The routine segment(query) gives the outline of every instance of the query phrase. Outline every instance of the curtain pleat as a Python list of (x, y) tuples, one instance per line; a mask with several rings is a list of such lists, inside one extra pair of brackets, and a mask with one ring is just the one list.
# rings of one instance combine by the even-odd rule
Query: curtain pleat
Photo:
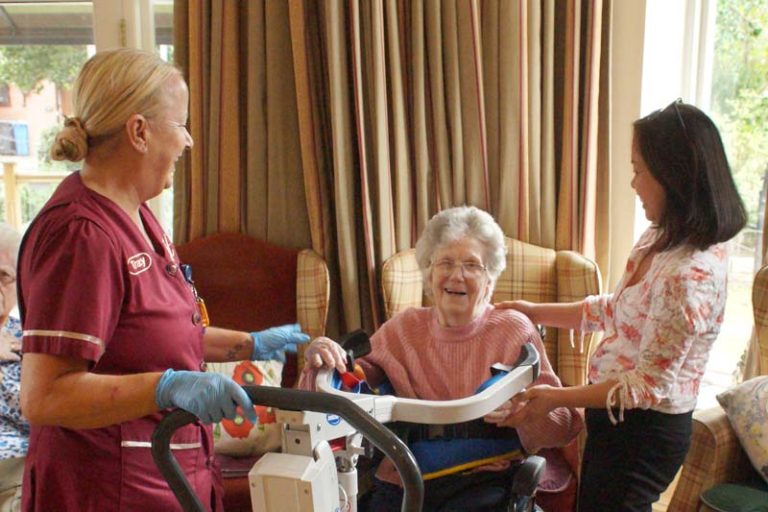
[(381, 1), (374, 0), (360, 4), (356, 2), (349, 2), (351, 45), (352, 74), (354, 95), (353, 108), (353, 118), (356, 129), (356, 148), (358, 152), (360, 193), (362, 199), (359, 210), (361, 223), (358, 236), (362, 241), (363, 258), (359, 279), (359, 293), (367, 299), (361, 302), (361, 317), (355, 320), (355, 325), (369, 327), (365, 321), (370, 316), (374, 326), (379, 324), (376, 295), (376, 274), (374, 232), (379, 236), (378, 242), (392, 248), (392, 235), (391, 186), (388, 173), (390, 167), (388, 111), (386, 107), (387, 85), (384, 74), (386, 69), (383, 27), (375, 21), (382, 19), (383, 6)]
[[(246, 72), (246, 96), (243, 100), (247, 122), (244, 127), (246, 133), (244, 162), (250, 178), (246, 181), (245, 197), (262, 199), (247, 205), (245, 221), (252, 233), (258, 233), (260, 238), (268, 233), (269, 207), (268, 153), (269, 133), (266, 116), (264, 114), (263, 101), (268, 95), (268, 83), (259, 72)], [(267, 56), (266, 14), (263, 2), (247, 2), (246, 12), (241, 27), (245, 36), (245, 70), (262, 70), (266, 68)], [(312, 174), (308, 170), (304, 174)]]
[(431, 170), (435, 168), (435, 161), (430, 155), (430, 147), (434, 147), (434, 131), (430, 129), (430, 105), (431, 97), (428, 93), (429, 76), (427, 48), (426, 5), (422, 0), (412, 0), (410, 14), (411, 23), (409, 52), (404, 60), (409, 63), (412, 71), (409, 77), (409, 86), (405, 94), (409, 99), (413, 164), (412, 175), (407, 177), (406, 185), (410, 190), (396, 187), (395, 205), (399, 205), (411, 198), (413, 203), (408, 216), (404, 211), (397, 217), (406, 221), (410, 220), (410, 225), (397, 225), (397, 252), (414, 246), (418, 235), (422, 230), (429, 218), (430, 212), (435, 210), (434, 203), (430, 198), (435, 197)]
[(597, 163), (598, 153), (597, 148), (599, 95), (601, 36), (601, 19), (591, 14), (602, 11), (602, 0), (593, 0), (582, 5), (585, 10), (584, 21), (584, 85), (580, 94), (582, 126), (579, 131), (581, 147), (579, 169), (579, 187), (580, 209), (578, 217), (579, 221), (579, 240), (576, 246), (583, 254), (591, 259), (595, 259), (595, 245), (596, 203)]
[(581, 0), (559, 2), (564, 20), (564, 54), (559, 78), (562, 84), (561, 153), (560, 158), (556, 234), (556, 249), (578, 248), (578, 173), (579, 159), (578, 155), (579, 141), (578, 123), (579, 115), (579, 77), (581, 40), (580, 29), (581, 19), (579, 15)]
[[(296, 88), (298, 123), (305, 192), (312, 245), (313, 250), (324, 257), (327, 251), (326, 236), (327, 223), (324, 209), (318, 158), (315, 149), (317, 145), (315, 138), (315, 131), (319, 123), (316, 119), (313, 111), (312, 96), (310, 89), (310, 71), (307, 59), (306, 45), (310, 44), (306, 38), (307, 31), (305, 20), (304, 2), (300, 0), (290, 0), (289, 9), (292, 49), (292, 55), (294, 66)], [(255, 29), (253, 35), (259, 32)], [(256, 28), (263, 28), (263, 24)]]
[(326, 9), (325, 33), (327, 37), (329, 86), (327, 90), (329, 102), (331, 128), (330, 132), (331, 140), (333, 185), (336, 219), (336, 231), (338, 239), (337, 253), (339, 261), (343, 311), (346, 325), (350, 329), (362, 326), (360, 295), (358, 287), (358, 237), (356, 231), (356, 222), (362, 212), (354, 199), (360, 200), (360, 194), (355, 192), (359, 187), (355, 182), (358, 163), (353, 160), (351, 134), (352, 130), (349, 104), (350, 100), (346, 54), (347, 47), (344, 40), (347, 35), (341, 1), (329, 1), (325, 3)]
[(498, 44), (498, 105), (489, 105), (488, 111), (499, 110), (498, 129), (499, 136), (498, 147), (499, 159), (498, 174), (498, 222), (508, 236), (526, 241), (527, 227), (523, 227), (522, 223), (527, 221), (527, 211), (521, 215), (527, 203), (527, 179), (521, 163), (525, 158), (521, 145), (523, 138), (527, 135), (523, 126), (525, 122), (524, 111), (520, 106), (528, 99), (523, 97), (526, 59), (522, 58), (521, 53), (524, 49), (520, 43), (525, 31), (525, 21), (519, 16), (524, 2), (506, 2), (502, 0), (498, 10), (498, 18), (506, 23), (493, 22), (498, 28), (499, 37)]
[(457, 161), (457, 175), (460, 170), (461, 178), (456, 181), (455, 190), (462, 189), (466, 191), (464, 202), (490, 211), (490, 203), (488, 195), (486, 148), (484, 120), (485, 116), (482, 91), (480, 86), (482, 81), (482, 69), (480, 55), (479, 31), (477, 27), (478, 5), (476, 1), (470, 1), (457, 3), (456, 16), (459, 69), (459, 95), (458, 102), (461, 108), (460, 122), (463, 127), (460, 143), (463, 147), (463, 166)]
[[(432, 115), (430, 115), (432, 140), (428, 147), (433, 148), (431, 152), (433, 189), (435, 198), (434, 211), (438, 211), (451, 204), (462, 204), (464, 201), (453, 203), (452, 183), (449, 178), (452, 166), (449, 126), (454, 126), (458, 123), (450, 115), (450, 84), (456, 83), (448, 80), (449, 70), (455, 61), (455, 51), (452, 55), (447, 44), (449, 39), (443, 35), (443, 18), (440, 0), (427, 0), (426, 4), (425, 19), (427, 38), (428, 84), (427, 90), (431, 100), (428, 104)], [(455, 147), (455, 157), (461, 154), (462, 147)], [(449, 3), (445, 8), (446, 12), (453, 4)], [(442, 43), (446, 41), (444, 50)]]
[(217, 231), (242, 231), (284, 246), (312, 246), (329, 264), (332, 282), (332, 309), (328, 333), (363, 327), (372, 332), (383, 320), (377, 274), (384, 260), (397, 251), (412, 247), (430, 216), (448, 206), (471, 204), (492, 212), (508, 236), (547, 247), (578, 250), (608, 265), (605, 204), (609, 204), (608, 127), (610, 0), (322, 0), (228, 2), (221, 0), (176, 0), (177, 24), (185, 33), (176, 37), (177, 60), (190, 81), (190, 125), (197, 147), (185, 161), (186, 172), (176, 174), (177, 239), (181, 241)]
[[(501, 120), (504, 116), (499, 101), (501, 90), (501, 75), (507, 83), (511, 78), (508, 74), (511, 70), (502, 68), (500, 57), (502, 50), (500, 43), (501, 32), (505, 34), (511, 29), (501, 31), (497, 20), (501, 15), (502, 5), (499, 0), (488, 0), (482, 4), (482, 24), (481, 28), (483, 69), (483, 94), (485, 101), (486, 148), (489, 178), (490, 183), (500, 183), (500, 133), (502, 125)], [(498, 221), (503, 227), (508, 209), (505, 204), (500, 204), (501, 192), (501, 187), (491, 187), (490, 196), (491, 209), (498, 212)], [(506, 230), (511, 237), (512, 230)]]
[(524, 224), (527, 229), (526, 241), (539, 245), (542, 245), (542, 212), (541, 199), (542, 177), (541, 153), (542, 143), (541, 103), (542, 75), (541, 64), (542, 60), (541, 35), (541, 2), (537, 0), (528, 0), (526, 5), (527, 13), (525, 17), (527, 21), (527, 29), (525, 35), (525, 42), (527, 50), (527, 80), (525, 84), (526, 88), (522, 105), (525, 109), (526, 131), (525, 140), (521, 139), (521, 147), (525, 152), (527, 160), (521, 168), (529, 170), (525, 174), (527, 178), (527, 207), (526, 211), (528, 220)]
[[(539, 158), (541, 162), (540, 187), (538, 193), (540, 198), (541, 236), (536, 243), (545, 247), (555, 247), (557, 210), (556, 197), (557, 182), (556, 175), (556, 141), (555, 134), (556, 118), (554, 102), (555, 92), (555, 0), (543, 0), (543, 9), (541, 31), (542, 60), (540, 97), (541, 111), (540, 123), (541, 127), (541, 145)], [(603, 76), (609, 76), (606, 71)], [(533, 189), (534, 195), (537, 189)]]
[[(219, 127), (211, 131), (207, 143), (216, 146), (217, 162), (209, 162), (209, 168), (219, 168), (219, 179), (216, 187), (219, 196), (210, 196), (210, 222), (218, 221), (217, 230), (227, 232), (239, 232), (241, 228), (242, 201), (240, 197), (244, 195), (241, 180), (243, 166), (240, 159), (241, 137), (239, 116), (227, 114), (233, 112), (241, 112), (240, 95), (241, 86), (239, 82), (240, 70), (243, 63), (240, 57), (239, 25), (238, 3), (224, 2), (215, 6), (213, 16), (221, 16), (221, 22), (217, 24), (212, 47), (215, 57), (214, 75), (220, 76), (220, 80), (213, 81), (211, 93), (213, 97), (218, 98), (217, 107), (211, 109), (217, 115), (210, 125)], [(215, 44), (217, 39), (221, 44)], [(220, 53), (215, 50), (218, 46)]]
[[(612, 87), (609, 74), (604, 72), (599, 75), (599, 88), (598, 109), (596, 116), (598, 126), (597, 131), (596, 159), (595, 210), (595, 223), (591, 226), (594, 231), (594, 258), (600, 269), (603, 277), (611, 275), (612, 262), (610, 255), (612, 225), (610, 211), (611, 188), (610, 153), (607, 148), (612, 146), (612, 131), (610, 109), (612, 94)], [(600, 61), (599, 65), (601, 70), (609, 69), (611, 60), (611, 25), (613, 14), (611, 1), (603, 0), (602, 5), (603, 11), (602, 16)], [(623, 261), (615, 264), (623, 265)]]
[[(175, 38), (176, 59), (187, 77), (190, 93), (190, 129), (196, 148), (184, 162), (185, 171), (175, 174), (175, 193), (185, 200), (177, 209), (176, 239), (180, 242), (219, 232), (242, 232), (286, 247), (303, 247), (309, 245), (311, 238), (307, 212), (308, 204), (316, 207), (318, 186), (312, 186), (312, 171), (307, 172), (307, 187), (300, 146), (298, 142), (297, 88), (292, 64), (291, 29), (288, 3), (257, 0), (246, 2), (226, 2), (219, 0), (190, 0), (177, 3), (175, 11), (187, 33)], [(305, 189), (312, 191), (311, 200), (306, 199)]]

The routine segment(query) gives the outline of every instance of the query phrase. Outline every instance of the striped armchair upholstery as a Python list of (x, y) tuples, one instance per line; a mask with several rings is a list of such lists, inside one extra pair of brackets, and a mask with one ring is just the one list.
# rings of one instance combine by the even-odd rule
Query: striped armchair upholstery
[[(690, 449), (683, 465), (678, 484), (675, 490), (669, 507), (669, 511), (692, 512), (702, 512), (712, 510), (700, 502), (700, 495), (714, 485), (724, 483), (735, 483), (745, 481), (755, 472), (735, 433), (732, 428), (724, 410), (718, 406), (710, 409), (695, 411), (693, 419), (693, 435)], [(755, 330), (760, 350), (759, 361), (761, 374), (768, 374), (768, 264), (759, 270), (753, 281), (752, 299)]]
[[(569, 251), (556, 251), (507, 238), (507, 267), (498, 279), (492, 300), (496, 302), (519, 299), (535, 302), (572, 302), (600, 292), (601, 287), (599, 271), (595, 263), (575, 252)], [(423, 295), (423, 279), (417, 264), (414, 248), (395, 254), (384, 263), (381, 277), (385, 311), (387, 318), (409, 307), (417, 307), (428, 303), (428, 298)], [(575, 385), (586, 383), (586, 355), (592, 339), (591, 335), (585, 336), (582, 351), (578, 333), (572, 338), (569, 330), (547, 329), (545, 340), (547, 355), (564, 384)]]
[[(329, 275), (326, 263), (322, 257), (313, 250), (305, 249), (298, 252), (296, 270), (296, 314), (298, 323), (302, 326), (302, 330), (309, 335), (311, 339), (324, 335), (328, 316), (330, 288)], [(303, 354), (306, 346), (300, 346), (298, 356), (297, 369), (301, 369), (303, 365)]]
[(752, 298), (755, 329), (755, 333), (758, 341), (759, 351), (759, 375), (768, 375), (768, 265), (764, 265), (757, 273), (753, 282)]

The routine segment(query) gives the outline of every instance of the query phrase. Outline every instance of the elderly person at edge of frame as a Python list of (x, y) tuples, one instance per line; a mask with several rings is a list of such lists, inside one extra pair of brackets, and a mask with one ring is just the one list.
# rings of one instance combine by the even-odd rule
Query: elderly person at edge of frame
[[(430, 400), (452, 400), (472, 395), (480, 385), (490, 377), (490, 365), (499, 362), (512, 365), (518, 358), (522, 345), (532, 343), (541, 355), (541, 374), (534, 383), (560, 387), (561, 383), (552, 368), (537, 330), (527, 317), (512, 310), (494, 309), (490, 302), (495, 282), (506, 266), (506, 247), (503, 232), (490, 214), (475, 207), (462, 206), (444, 210), (431, 218), (416, 245), (416, 257), (434, 306), (407, 309), (386, 322), (371, 338), (371, 353), (357, 360), (371, 386), (376, 387), (388, 379), (397, 396)], [(540, 486), (554, 491), (566, 488), (573, 477), (560, 451), (549, 449), (566, 445), (583, 428), (583, 418), (575, 409), (560, 407), (543, 416), (520, 422), (511, 403), (507, 403), (478, 422), (485, 432), (475, 432), (476, 437), (491, 437), (515, 430), (524, 451), (530, 453), (540, 452), (547, 460), (547, 469)], [(508, 489), (514, 467), (508, 459), (488, 464), (480, 461), (474, 470), (425, 480), (425, 511), (438, 506), (466, 488), (496, 483)], [(337, 343), (321, 336), (308, 346), (301, 386), (312, 389), (318, 369), (332, 367), (345, 372), (345, 353)], [(377, 469), (371, 505), (371, 510), (397, 510), (402, 502), (402, 487), (393, 463), (386, 458)]]
[(27, 452), (30, 431), (29, 424), (21, 415), (20, 398), (21, 347), (22, 332), (20, 320), (11, 314), (17, 303), (16, 292), (16, 266), (21, 236), (12, 226), (0, 222), (0, 512), (14, 512), (20, 510), (22, 481), (25, 457)]

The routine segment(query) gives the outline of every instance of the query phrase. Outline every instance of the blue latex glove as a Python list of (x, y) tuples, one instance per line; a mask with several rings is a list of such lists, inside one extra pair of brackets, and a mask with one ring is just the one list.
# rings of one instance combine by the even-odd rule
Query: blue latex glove
[(176, 371), (169, 369), (162, 374), (155, 391), (155, 400), (159, 408), (178, 407), (194, 414), (205, 423), (212, 423), (219, 422), (222, 418), (235, 419), (237, 406), (241, 407), (245, 418), (254, 424), (258, 423), (258, 419), (255, 413), (252, 401), (242, 387), (229, 378), (221, 374), (189, 371)]
[(288, 324), (256, 332), (252, 332), (251, 336), (253, 340), (253, 352), (250, 360), (277, 360), (285, 363), (285, 352), (296, 353), (298, 344), (303, 344), (308, 342), (310, 338), (308, 335), (301, 332), (301, 326), (298, 324)]

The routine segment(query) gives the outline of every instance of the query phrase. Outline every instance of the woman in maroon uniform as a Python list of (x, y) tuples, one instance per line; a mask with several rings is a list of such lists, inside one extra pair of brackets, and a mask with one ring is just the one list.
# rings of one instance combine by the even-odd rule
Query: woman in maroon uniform
[(194, 143), (187, 130), (188, 90), (179, 70), (150, 53), (121, 49), (98, 53), (85, 64), (73, 88), (74, 117), (68, 119), (50, 151), (55, 159), (84, 160), (82, 169), (64, 180), (29, 228), (21, 247), (18, 281), (23, 327), (22, 409), (32, 426), (22, 494), (24, 510), (91, 511), (178, 510), (180, 506), (152, 461), (150, 443), (153, 430), (168, 408), (179, 407), (196, 414), (202, 420), (178, 430), (170, 446), (201, 500), (213, 510), (221, 510), (221, 497), (209, 423), (235, 416), (238, 405), (253, 422), (257, 420), (246, 392), (227, 377), (202, 372), (204, 361), (280, 358), (307, 339), (297, 325), (283, 326), (252, 334), (207, 327), (187, 273), (179, 261), (173, 245), (145, 203), (171, 185), (175, 161)]

